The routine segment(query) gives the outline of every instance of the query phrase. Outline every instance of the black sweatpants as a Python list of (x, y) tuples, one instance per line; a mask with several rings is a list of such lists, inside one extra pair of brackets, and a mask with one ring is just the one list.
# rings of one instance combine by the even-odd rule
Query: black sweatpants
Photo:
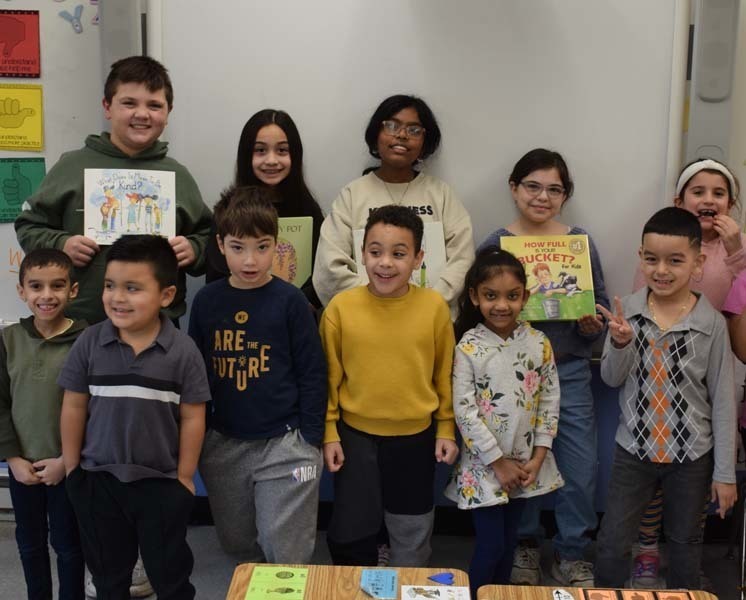
[(140, 551), (145, 569), (159, 600), (193, 600), (196, 591), (189, 581), (193, 566), (193, 557), (186, 540), (186, 528), (194, 500), (192, 493), (176, 479), (152, 478), (126, 483), (120, 481), (110, 473), (101, 471), (87, 471), (77, 466), (68, 476), (66, 482), (67, 491), (77, 516), (84, 557), (93, 577), (99, 600), (128, 600), (132, 571)]

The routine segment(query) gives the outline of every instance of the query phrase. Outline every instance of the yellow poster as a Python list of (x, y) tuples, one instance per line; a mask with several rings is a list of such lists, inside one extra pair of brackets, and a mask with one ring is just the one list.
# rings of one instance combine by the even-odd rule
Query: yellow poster
[(43, 147), (43, 115), (42, 86), (38, 85), (6, 84), (0, 84), (0, 149), (24, 151), (41, 151)]

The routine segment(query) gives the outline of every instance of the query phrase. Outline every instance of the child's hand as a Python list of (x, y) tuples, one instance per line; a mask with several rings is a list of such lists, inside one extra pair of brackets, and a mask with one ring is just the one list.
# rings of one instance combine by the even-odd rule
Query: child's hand
[(585, 315), (577, 319), (579, 330), (582, 335), (591, 336), (600, 333), (603, 329), (603, 316), (596, 314), (594, 315)]
[(323, 447), (324, 459), (328, 471), (332, 473), (339, 471), (342, 467), (345, 459), (343, 450), (340, 442), (328, 442), (330, 443), (325, 443)]
[(717, 214), (713, 220), (713, 228), (719, 236), (728, 255), (734, 254), (742, 248), (740, 227), (736, 221), (728, 215), (724, 214)]
[(490, 465), (502, 488), (509, 493), (515, 488), (521, 486), (523, 481), (528, 475), (520, 463), (513, 459), (505, 457), (501, 457), (492, 463)]
[(619, 297), (615, 295), (614, 299), (615, 313), (613, 314), (607, 309), (601, 305), (597, 304), (596, 308), (608, 320), (609, 331), (613, 341), (618, 348), (624, 347), (632, 340), (633, 334), (632, 328), (625, 318), (621, 301)]
[(194, 249), (188, 239), (183, 236), (176, 236), (169, 239), (169, 242), (177, 259), (179, 268), (183, 268), (188, 266), (196, 260)]
[(62, 457), (57, 458), (42, 459), (32, 464), (37, 471), (36, 472), (40, 482), (48, 486), (55, 485), (61, 482), (65, 475), (65, 467)]
[(178, 481), (191, 492), (192, 495), (196, 495), (196, 487), (194, 483), (192, 478), (184, 477), (178, 477)]
[(82, 235), (73, 235), (64, 242), (63, 251), (69, 256), (75, 267), (86, 267), (100, 250), (96, 242), (89, 238)]
[(737, 491), (736, 484), (730, 484), (713, 481), (711, 488), (711, 501), (718, 503), (717, 513), (720, 515), (721, 519), (724, 519), (727, 511), (734, 506), (737, 496)]
[(7, 458), (7, 463), (11, 470), (14, 478), (20, 483), (27, 485), (37, 485), (41, 482), (37, 473), (32, 463), (20, 457)]
[(453, 440), (442, 438), (436, 438), (435, 449), (435, 457), (437, 462), (444, 462), (449, 465), (452, 465), (455, 461), (459, 451), (457, 444)]
[(523, 468), (526, 473), (526, 477), (521, 481), (521, 487), (526, 488), (534, 484), (543, 463), (543, 456), (541, 457), (534, 457), (525, 463), (523, 464)]

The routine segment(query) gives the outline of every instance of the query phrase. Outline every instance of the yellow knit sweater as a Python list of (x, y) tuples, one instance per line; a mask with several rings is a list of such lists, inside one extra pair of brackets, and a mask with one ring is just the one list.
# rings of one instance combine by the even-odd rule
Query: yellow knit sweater
[(365, 285), (340, 293), (334, 297), (322, 315), (320, 331), (328, 363), (329, 396), (324, 443), (338, 441), (337, 422), (340, 417), (351, 427), (372, 434), (386, 436), (409, 435), (423, 431), (435, 420), (437, 438), (455, 439), (451, 384), (452, 361), (455, 342), (448, 306), (438, 292), (410, 285), (407, 294), (399, 298), (380, 298), (370, 293)]

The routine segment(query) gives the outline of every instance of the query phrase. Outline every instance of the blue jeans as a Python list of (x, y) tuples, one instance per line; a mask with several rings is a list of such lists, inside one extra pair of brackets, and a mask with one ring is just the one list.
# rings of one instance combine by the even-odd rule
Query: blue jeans
[(597, 587), (623, 587), (628, 574), (632, 543), (637, 537), (641, 517), (660, 483), (663, 490), (664, 506), (664, 528), (669, 556), (669, 563), (666, 582), (669, 589), (687, 588), (696, 590), (700, 584), (700, 568), (703, 531), (701, 526), (702, 502), (708, 488), (713, 468), (712, 450), (698, 459), (687, 463), (655, 463), (642, 460), (616, 445), (606, 510), (597, 540), (595, 583)]
[(512, 499), (507, 504), (478, 508), (471, 510), (475, 533), (475, 546), (469, 569), (469, 575), (472, 597), (476, 599), (478, 588), (484, 585), (509, 583), (513, 559), (513, 554), (518, 542), (518, 525), (526, 500), (522, 499)]
[[(595, 499), (597, 464), (597, 433), (593, 395), (591, 391), (591, 374), (589, 360), (581, 358), (576, 358), (557, 364), (561, 394), (558, 434), (551, 448), (566, 485), (554, 492), (555, 502), (554, 511), (558, 532), (553, 541), (554, 550), (562, 560), (581, 560), (590, 539), (586, 534), (596, 528), (597, 520), (594, 503)], [(527, 499), (519, 527), (519, 539), (532, 540), (538, 544), (545, 535), (540, 523), (542, 497)]]
[(84, 600), (84, 562), (75, 515), (65, 489), (65, 480), (54, 486), (38, 485), (24, 485), (13, 478), (12, 470), (8, 469), (10, 493), (16, 520), (16, 539), (26, 582), (29, 600), (51, 600), (53, 595), (48, 538), (57, 556), (60, 600)]

